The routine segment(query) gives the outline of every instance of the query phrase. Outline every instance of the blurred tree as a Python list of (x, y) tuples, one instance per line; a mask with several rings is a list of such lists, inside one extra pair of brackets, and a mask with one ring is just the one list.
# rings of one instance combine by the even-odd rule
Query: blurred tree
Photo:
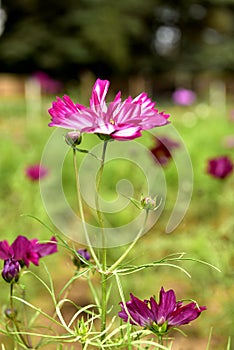
[(115, 2), (107, 0), (47, 0), (3, 0), (3, 7), (7, 14), (7, 19), (5, 29), (0, 39), (0, 71), (11, 71), (27, 73), (42, 69), (61, 78), (75, 77), (83, 70), (88, 69), (102, 76), (139, 73), (143, 75), (150, 75), (156, 72), (196, 71), (210, 69), (233, 72), (234, 62), (234, 43), (233, 39), (234, 27), (234, 0), (144, 0), (119, 0)]
[(65, 2), (60, 0), (47, 0), (46, 2), (38, 0), (7, 0), (4, 7), (8, 15), (8, 20), (0, 44), (0, 57), (1, 67), (23, 71), (39, 69), (63, 72), (64, 75), (73, 74), (83, 67), (95, 70), (105, 70), (109, 72), (116, 69), (122, 71), (128, 69), (132, 63), (132, 55), (137, 46), (142, 46), (142, 50), (138, 52), (138, 60), (150, 53), (150, 47), (149, 43), (151, 34), (150, 28), (147, 24), (149, 18), (153, 18), (152, 11), (154, 0), (147, 0), (146, 4), (139, 0), (119, 0), (113, 4), (106, 0), (69, 0)]
[(155, 49), (158, 55), (164, 57), (163, 67), (166, 67), (165, 62), (171, 65), (177, 70), (197, 71), (210, 69), (223, 71), (224, 70), (233, 70), (234, 65), (234, 42), (233, 38), (234, 30), (234, 0), (228, 0), (187, 1), (181, 0), (174, 2), (170, 0), (161, 0), (156, 10)]

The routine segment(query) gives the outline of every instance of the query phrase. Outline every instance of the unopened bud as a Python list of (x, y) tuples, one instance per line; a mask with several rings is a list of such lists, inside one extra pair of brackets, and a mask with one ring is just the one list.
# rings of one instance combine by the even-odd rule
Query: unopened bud
[(19, 278), (20, 270), (21, 269), (20, 264), (18, 261), (11, 258), (4, 261), (4, 266), (2, 272), (2, 276), (6, 282), (11, 283), (17, 282)]
[(12, 310), (11, 308), (7, 308), (4, 312), (6, 317), (12, 320), (13, 319), (14, 319), (17, 314), (17, 310), (16, 309)]
[(78, 131), (71, 131), (67, 133), (65, 137), (65, 140), (68, 145), (73, 147), (79, 145), (81, 143), (82, 139), (81, 133)]
[(149, 196), (145, 197), (144, 196), (141, 200), (141, 205), (143, 209), (148, 210), (156, 210), (158, 207), (156, 199), (156, 197), (153, 198)]
[(73, 260), (74, 266), (75, 264), (78, 268), (87, 266), (86, 260), (87, 262), (89, 261), (91, 257), (89, 251), (86, 249), (80, 249), (76, 252), (82, 257), (80, 259), (80, 257), (76, 255)]

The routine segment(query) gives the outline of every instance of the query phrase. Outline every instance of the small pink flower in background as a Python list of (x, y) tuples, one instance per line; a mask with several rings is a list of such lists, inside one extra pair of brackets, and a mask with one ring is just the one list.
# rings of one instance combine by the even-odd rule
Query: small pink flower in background
[(234, 147), (234, 135), (227, 135), (229, 136), (225, 136), (222, 141), (223, 141), (222, 144), (223, 142), (223, 146), (229, 149), (233, 149)]
[(176, 90), (172, 95), (173, 102), (178, 105), (182, 105), (187, 106), (191, 105), (195, 102), (196, 98), (196, 93), (191, 90), (183, 88), (180, 88)]
[(57, 102), (53, 102), (52, 107), (48, 111), (52, 118), (48, 126), (54, 126), (78, 131), (82, 133), (92, 133), (112, 139), (121, 140), (131, 140), (141, 136), (141, 131), (168, 124), (169, 115), (155, 109), (155, 104), (144, 91), (135, 98), (129, 97), (122, 102), (120, 92), (115, 96), (114, 100), (107, 105), (105, 100), (110, 83), (108, 80), (103, 80), (97, 79), (94, 85), (90, 101), (90, 107), (86, 107), (80, 104), (76, 104), (66, 95), (62, 98), (57, 98)]
[(224, 179), (228, 176), (233, 172), (233, 163), (231, 159), (229, 157), (225, 156), (220, 156), (222, 157), (219, 157), (208, 160), (207, 171), (207, 173), (216, 178), (223, 179)]
[(180, 146), (181, 145), (177, 142), (167, 137), (160, 137), (160, 139), (155, 137), (154, 139), (155, 145), (155, 146), (150, 149), (151, 152), (156, 159), (160, 164), (164, 166), (168, 164), (172, 157), (172, 153), (171, 153), (175, 148), (179, 148)]
[(45, 167), (39, 164), (34, 164), (36, 165), (31, 165), (26, 168), (25, 173), (28, 179), (32, 181), (38, 181), (38, 180), (43, 178), (48, 175), (48, 169)]
[(47, 73), (40, 71), (33, 73), (33, 78), (37, 80), (37, 81), (40, 85), (43, 92), (51, 94), (59, 93), (62, 89), (62, 83), (50, 77)]
[(230, 112), (230, 121), (232, 121), (233, 123), (234, 119), (234, 110), (233, 108)]

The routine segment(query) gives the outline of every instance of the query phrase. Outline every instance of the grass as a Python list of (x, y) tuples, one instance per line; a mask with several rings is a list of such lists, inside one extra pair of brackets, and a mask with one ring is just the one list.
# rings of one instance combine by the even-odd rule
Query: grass
[[(189, 208), (181, 224), (170, 235), (164, 232), (176, 199), (178, 187), (178, 178), (175, 165), (172, 161), (163, 171), (166, 180), (167, 194), (164, 210), (157, 223), (141, 240), (128, 257), (132, 264), (145, 263), (160, 259), (169, 253), (186, 252), (186, 256), (209, 262), (220, 269), (220, 273), (211, 268), (195, 262), (184, 262), (182, 266), (188, 270), (192, 277), (188, 278), (179, 270), (166, 267), (155, 268), (121, 278), (127, 297), (131, 291), (139, 297), (145, 298), (158, 293), (161, 287), (174, 288), (179, 298), (191, 298), (197, 300), (199, 304), (207, 306), (207, 311), (190, 327), (185, 327), (185, 332), (192, 338), (208, 339), (211, 327), (213, 328), (210, 349), (215, 350), (225, 349), (229, 338), (233, 336), (234, 308), (233, 294), (234, 290), (233, 262), (234, 220), (233, 214), (234, 200), (233, 193), (234, 175), (222, 181), (212, 178), (206, 172), (207, 159), (224, 154), (233, 157), (233, 149), (227, 149), (224, 144), (224, 137), (234, 133), (234, 124), (228, 118), (228, 112), (224, 115), (204, 102), (193, 107), (183, 108), (168, 106), (173, 125), (179, 134), (190, 155), (194, 174), (193, 194)], [(47, 127), (49, 119), (45, 112), (49, 101), (43, 101), (42, 114), (30, 119), (25, 117), (26, 108), (22, 100), (9, 101), (4, 99), (0, 104), (1, 154), (0, 161), (0, 207), (1, 213), (0, 220), (1, 240), (6, 239), (10, 241), (20, 234), (47, 240), (49, 233), (34, 220), (20, 215), (29, 214), (38, 217), (47, 224), (52, 225), (42, 204), (38, 183), (31, 183), (25, 176), (24, 170), (27, 165), (39, 162), (45, 145), (53, 130)], [(104, 178), (105, 188), (103, 195), (107, 201), (115, 199), (115, 184), (122, 178), (133, 179), (133, 187), (137, 189), (136, 194), (141, 192), (145, 185), (141, 181), (142, 171), (134, 168), (132, 164), (122, 161), (116, 165), (115, 161), (108, 164)], [(47, 257), (48, 266), (58, 283), (62, 283), (71, 267), (70, 259), (63, 250), (60, 255)], [(74, 175), (69, 154), (64, 162), (63, 177), (64, 190), (71, 207), (76, 208), (76, 200), (74, 194)], [(120, 219), (113, 215), (107, 218), (114, 224), (119, 223), (124, 224), (137, 214), (137, 210), (131, 206), (120, 213)], [(109, 249), (109, 261), (114, 260), (125, 247)], [(7, 285), (2, 281), (2, 292), (0, 297), (3, 305), (6, 301)], [(118, 312), (119, 295), (111, 298), (115, 306), (111, 313)], [(85, 137), (84, 146), (93, 146), (93, 138)], [(34, 288), (29, 294), (34, 298), (39, 298), (40, 291)], [(147, 133), (140, 142), (147, 145), (152, 141)], [(61, 278), (56, 275), (56, 264), (62, 264)], [(157, 131), (162, 135), (167, 132), (167, 126)], [(113, 296), (117, 292), (113, 285)], [(33, 268), (36, 272), (41, 273), (38, 268)], [(233, 346), (230, 342), (229, 350)]]

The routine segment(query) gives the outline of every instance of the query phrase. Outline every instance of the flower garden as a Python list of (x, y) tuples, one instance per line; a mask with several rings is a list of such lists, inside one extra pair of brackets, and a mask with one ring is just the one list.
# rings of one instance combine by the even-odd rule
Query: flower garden
[(90, 105), (79, 100), (79, 96), (43, 97), (41, 114), (26, 118), (24, 99), (2, 101), (0, 105), (1, 151), (1, 225), (0, 258), (2, 262), (0, 340), (1, 350), (30, 349), (178, 349), (231, 350), (232, 344), (234, 311), (233, 294), (233, 226), (233, 160), (234, 134), (233, 107), (229, 101), (219, 108), (188, 90), (178, 90), (171, 100), (159, 101), (143, 92), (137, 96), (123, 98), (119, 92), (113, 97), (107, 80), (97, 79), (89, 93)]

